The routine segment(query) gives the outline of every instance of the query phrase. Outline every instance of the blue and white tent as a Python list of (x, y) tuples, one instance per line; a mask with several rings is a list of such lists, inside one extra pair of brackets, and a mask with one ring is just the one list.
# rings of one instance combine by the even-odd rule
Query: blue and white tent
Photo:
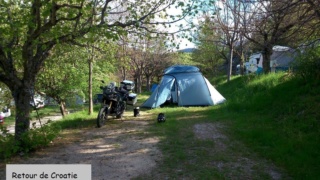
[(199, 68), (192, 66), (180, 65), (176, 65), (165, 69), (163, 77), (161, 81), (150, 97), (142, 104), (142, 107), (152, 108), (156, 108), (163, 104), (167, 101), (178, 104), (178, 106), (207, 106), (219, 104), (225, 101), (225, 99), (210, 83), (200, 72)]

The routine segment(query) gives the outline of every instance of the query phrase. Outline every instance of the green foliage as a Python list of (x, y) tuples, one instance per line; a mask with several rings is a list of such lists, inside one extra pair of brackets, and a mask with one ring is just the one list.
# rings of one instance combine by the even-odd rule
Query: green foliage
[(14, 135), (8, 133), (5, 127), (5, 126), (0, 125), (0, 133), (1, 131), (3, 135), (0, 135), (0, 159), (7, 159), (11, 157), (17, 153), (19, 149), (20, 148), (16, 146), (15, 141)]
[(10, 108), (11, 104), (11, 102), (13, 99), (13, 98), (9, 89), (6, 85), (0, 82), (0, 109), (1, 111), (4, 107), (5, 106), (6, 106)]
[[(45, 124), (47, 125), (44, 125), (40, 128), (32, 129), (28, 131), (21, 136), (22, 140), (22, 141), (16, 141), (14, 135), (8, 133), (4, 127), (0, 125), (0, 132), (2, 132), (2, 135), (0, 137), (0, 159), (4, 159), (5, 160), (10, 158), (18, 153), (28, 153), (35, 150), (48, 146), (59, 134), (60, 130), (60, 127), (55, 125)], [(22, 143), (23, 142), (23, 144), (19, 144)]]
[[(37, 79), (37, 87), (38, 91), (43, 92), (47, 95), (53, 97), (54, 99), (58, 99), (66, 101), (67, 99), (72, 100), (69, 102), (75, 101), (75, 97), (77, 96), (84, 99), (89, 96), (87, 95), (89, 71), (88, 61), (93, 59), (93, 92), (95, 93), (100, 92), (99, 86), (101, 86), (100, 80), (106, 80), (110, 72), (112, 72), (114, 68), (113, 64), (114, 60), (114, 55), (115, 49), (110, 45), (106, 45), (103, 43), (96, 42), (94, 47), (87, 47), (90, 49), (82, 48), (74, 48), (73, 46), (65, 45), (59, 45), (55, 48), (51, 57), (47, 59), (43, 68)], [(96, 50), (92, 53), (92, 49), (99, 49), (100, 51)]]
[(212, 30), (213, 27), (212, 27), (214, 23), (207, 17), (201, 27), (200, 31), (198, 35), (198, 47), (196, 51), (192, 54), (192, 57), (193, 61), (198, 62), (199, 66), (204, 74), (217, 75), (219, 74), (219, 70), (221, 66), (225, 61), (223, 54), (225, 54), (225, 49), (223, 45), (219, 43), (222, 35), (217, 32)]
[(74, 49), (72, 46), (66, 45), (59, 45), (54, 48), (52, 57), (48, 58), (42, 70), (39, 74), (37, 78), (37, 90), (44, 93), (49, 96), (55, 99), (65, 100), (69, 96), (74, 96), (77, 94), (82, 94), (82, 90), (85, 89), (88, 75), (84, 71), (88, 66), (86, 62), (86, 53), (83, 48)]
[(295, 68), (296, 74), (300, 76), (307, 81), (310, 79), (320, 80), (320, 46), (318, 46), (316, 47), (307, 49), (305, 52), (300, 53), (298, 57), (295, 60)]
[(192, 55), (191, 53), (176, 53), (178, 54), (174, 54), (174, 56), (177, 56), (173, 61), (174, 64), (185, 65), (200, 65), (200, 64), (194, 61), (193, 62)]
[(24, 148), (20, 150), (21, 152), (28, 153), (39, 148), (42, 148), (47, 146), (58, 136), (61, 129), (60, 128), (60, 127), (53, 124), (52, 125), (46, 124), (39, 128), (35, 128), (30, 130), (24, 134), (23, 134), (21, 138), (22, 138), (23, 145), (18, 147), (20, 147)]

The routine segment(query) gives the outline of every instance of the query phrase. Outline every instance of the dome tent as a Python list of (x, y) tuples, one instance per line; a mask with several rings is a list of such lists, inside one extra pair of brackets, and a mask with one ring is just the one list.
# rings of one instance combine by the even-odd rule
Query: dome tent
[(203, 76), (198, 67), (192, 66), (180, 65), (176, 65), (168, 68), (164, 70), (164, 74), (161, 81), (157, 87), (153, 92), (149, 98), (142, 104), (142, 107), (151, 108), (156, 108), (168, 101), (176, 103), (180, 106), (206, 106), (215, 105), (224, 102), (225, 98), (213, 87), (207, 79)]

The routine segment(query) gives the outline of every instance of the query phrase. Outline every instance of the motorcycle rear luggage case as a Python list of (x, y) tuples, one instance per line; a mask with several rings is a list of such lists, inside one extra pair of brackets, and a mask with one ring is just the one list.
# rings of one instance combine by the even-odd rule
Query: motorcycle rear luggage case
[(134, 89), (134, 82), (127, 80), (125, 80), (120, 83), (127, 91), (130, 91)]

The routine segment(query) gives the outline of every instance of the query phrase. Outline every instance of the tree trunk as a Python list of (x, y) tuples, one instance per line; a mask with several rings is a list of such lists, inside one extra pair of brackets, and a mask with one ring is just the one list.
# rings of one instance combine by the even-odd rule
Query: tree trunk
[[(34, 91), (29, 88), (29, 86), (25, 84), (24, 83), (22, 87), (18, 87), (12, 90), (12, 94), (15, 101), (16, 110), (15, 121), (15, 139), (19, 142), (23, 143), (21, 139), (22, 134), (28, 131), (30, 127), (30, 113), (31, 107), (30, 102), (32, 94), (33, 95), (32, 91)], [(23, 144), (21, 144), (21, 147), (23, 147)]]
[(240, 53), (239, 53), (241, 57), (240, 58), (240, 75), (244, 75), (245, 74), (245, 70), (244, 65), (245, 59), (243, 51), (244, 51), (243, 46), (243, 39), (244, 35), (243, 37), (242, 33), (240, 33)]
[(271, 69), (270, 68), (270, 60), (272, 52), (272, 47), (265, 47), (264, 50), (263, 54), (262, 52), (263, 57), (263, 61), (262, 66), (263, 64), (263, 70), (265, 74), (266, 74), (270, 73)]
[(242, 57), (240, 60), (240, 75), (244, 75), (245, 74), (244, 61)]
[(142, 78), (140, 74), (139, 74), (137, 78), (137, 93), (141, 93), (142, 91)]
[(123, 80), (126, 80), (126, 69), (123, 65), (122, 69), (123, 73)]
[(136, 74), (134, 77), (134, 81), (135, 85), (134, 90), (136, 93), (138, 90), (138, 86), (137, 88), (138, 84), (137, 86), (138, 82)]
[(147, 91), (150, 91), (151, 87), (151, 76), (150, 75), (146, 75), (146, 79), (147, 83), (146, 81), (146, 87)]
[(231, 45), (230, 48), (230, 57), (229, 62), (228, 73), (228, 77), (227, 81), (229, 82), (231, 80), (232, 72), (232, 66), (233, 52), (233, 45)]
[(89, 78), (88, 87), (89, 91), (88, 89), (89, 97), (89, 108), (88, 113), (90, 116), (93, 112), (93, 105), (92, 90), (92, 74), (94, 55), (94, 48), (92, 48), (91, 58), (89, 60)]
[(64, 117), (68, 114), (67, 111), (66, 106), (64, 101), (60, 101), (60, 111), (63, 117)]

